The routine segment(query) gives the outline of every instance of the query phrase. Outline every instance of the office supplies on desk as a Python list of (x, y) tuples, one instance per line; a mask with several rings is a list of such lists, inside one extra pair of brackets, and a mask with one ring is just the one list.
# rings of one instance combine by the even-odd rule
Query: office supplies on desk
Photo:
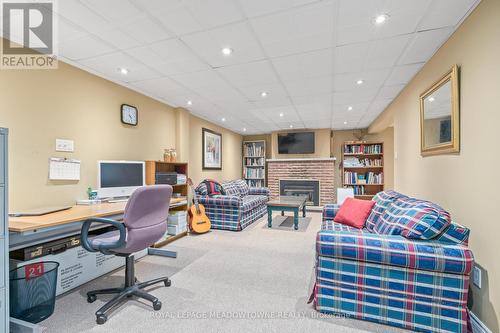
[(79, 160), (60, 158), (49, 158), (49, 180), (80, 180), (80, 162)]

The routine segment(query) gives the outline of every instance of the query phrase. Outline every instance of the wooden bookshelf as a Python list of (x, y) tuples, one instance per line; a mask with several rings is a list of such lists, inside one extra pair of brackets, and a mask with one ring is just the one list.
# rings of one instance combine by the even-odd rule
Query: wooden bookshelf
[(263, 140), (258, 140), (254, 141), (243, 141), (243, 177), (247, 183), (251, 187), (266, 187), (266, 142)]
[[(152, 161), (146, 161), (146, 185), (156, 185), (156, 173), (161, 172), (174, 172), (188, 176), (188, 163), (174, 162)], [(173, 188), (173, 196), (186, 199), (175, 203), (171, 203), (170, 207), (170, 211), (186, 211), (186, 220), (188, 217), (188, 194), (189, 188), (187, 183), (183, 184), (170, 184)], [(169, 243), (187, 235), (187, 231), (174, 235), (165, 234), (165, 236), (152, 246), (154, 247), (162, 247)]]
[(348, 188), (353, 188), (355, 193), (355, 198), (366, 200), (371, 200), (376, 193), (384, 190), (384, 142), (356, 141), (348, 141), (343, 143), (342, 152), (342, 177), (343, 187)]

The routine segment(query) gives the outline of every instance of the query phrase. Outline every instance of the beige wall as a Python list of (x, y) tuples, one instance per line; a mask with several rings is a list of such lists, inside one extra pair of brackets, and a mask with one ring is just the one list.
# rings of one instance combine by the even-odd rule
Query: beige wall
[(279, 154), (278, 149), (278, 133), (299, 132), (297, 131), (287, 131), (273, 132), (271, 135), (271, 154), (272, 158), (302, 158), (325, 157), (330, 157), (330, 146), (329, 142), (330, 138), (330, 129), (317, 129), (315, 130), (305, 130), (305, 132), (311, 132), (311, 131), (315, 133), (315, 152), (312, 154)]
[[(190, 132), (189, 155), (189, 174), (195, 184), (207, 178), (214, 179), (220, 181), (242, 178), (242, 136), (233, 132), (194, 116), (190, 116)], [(222, 170), (202, 170), (202, 128), (206, 128), (222, 134)]]
[[(335, 170), (335, 187), (342, 187), (341, 175), (341, 171), (339, 167), (342, 156), (342, 144), (346, 141), (353, 141), (358, 139), (354, 135), (360, 131), (356, 130), (333, 131), (333, 142), (330, 141), (330, 129), (318, 129), (314, 130), (309, 130), (316, 132), (315, 141), (315, 154), (304, 154), (300, 155), (290, 154), (278, 154), (277, 141), (277, 134), (280, 132), (275, 132), (271, 134), (244, 136), (244, 140), (266, 140), (266, 154), (267, 158), (286, 158), (309, 157), (331, 157), (331, 155), (337, 159)], [(394, 133), (392, 127), (389, 127), (379, 133), (368, 134), (363, 140), (372, 141), (384, 141), (384, 162), (385, 184), (385, 189), (393, 189), (394, 151), (393, 139)]]
[[(500, 164), (500, 155), (498, 151), (498, 126), (500, 119), (500, 0), (483, 0), (472, 14), (414, 78), (382, 115), (371, 127), (372, 131), (379, 130), (393, 121), (395, 134), (395, 188), (401, 192), (436, 202), (450, 211), (455, 221), (471, 228), (470, 246), (474, 253), (476, 264), (483, 268), (482, 290), (473, 286), (473, 312), (494, 332), (499, 332), (500, 300), (500, 262), (498, 258), (500, 227), (497, 208), (500, 200), (498, 174), (496, 167)], [(419, 108), (419, 95), (455, 64), (460, 65), (461, 153), (456, 155), (420, 157)]]
[[(97, 161), (102, 159), (117, 160), (161, 160), (164, 148), (178, 148), (179, 160), (190, 162), (190, 170), (196, 182), (206, 176), (222, 179), (238, 178), (241, 174), (241, 136), (194, 117), (182, 109), (174, 109), (167, 105), (61, 62), (58, 70), (18, 71), (0, 71), (0, 126), (9, 128), (9, 178), (10, 211), (15, 211), (37, 207), (74, 204), (76, 200), (86, 198), (86, 187), (96, 187), (97, 177)], [(223, 157), (224, 167), (221, 172), (205, 173), (201, 171), (201, 126), (223, 133)], [(49, 157), (67, 157), (81, 160), (81, 181), (48, 181), (48, 161)], [(139, 123), (137, 127), (123, 125), (120, 120), (120, 106), (123, 102), (139, 107)], [(75, 153), (55, 152), (55, 138), (75, 140)]]

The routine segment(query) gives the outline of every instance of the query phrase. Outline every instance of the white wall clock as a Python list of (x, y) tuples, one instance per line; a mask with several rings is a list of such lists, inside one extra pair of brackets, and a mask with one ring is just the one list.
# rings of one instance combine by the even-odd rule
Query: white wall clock
[(129, 125), (136, 126), (138, 123), (138, 110), (136, 107), (129, 105), (125, 104), (121, 104), (121, 119), (122, 123)]

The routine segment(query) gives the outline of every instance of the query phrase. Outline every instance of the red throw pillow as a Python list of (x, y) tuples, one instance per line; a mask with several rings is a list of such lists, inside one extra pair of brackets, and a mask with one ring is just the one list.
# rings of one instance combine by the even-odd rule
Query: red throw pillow
[(370, 200), (363, 200), (351, 198), (346, 198), (344, 202), (341, 206), (334, 219), (335, 222), (341, 223), (359, 229), (363, 228), (375, 202)]

